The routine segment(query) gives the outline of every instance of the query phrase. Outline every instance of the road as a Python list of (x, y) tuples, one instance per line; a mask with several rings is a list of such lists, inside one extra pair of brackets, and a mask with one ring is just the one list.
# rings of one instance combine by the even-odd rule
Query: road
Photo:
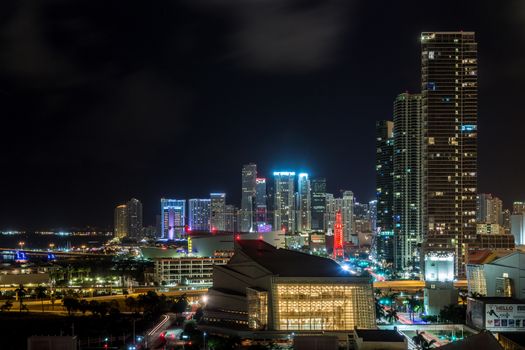
[(162, 349), (166, 341), (160, 337), (161, 333), (169, 328), (171, 324), (175, 321), (175, 314), (164, 314), (156, 325), (146, 333), (146, 343), (149, 348), (153, 350), (156, 349)]

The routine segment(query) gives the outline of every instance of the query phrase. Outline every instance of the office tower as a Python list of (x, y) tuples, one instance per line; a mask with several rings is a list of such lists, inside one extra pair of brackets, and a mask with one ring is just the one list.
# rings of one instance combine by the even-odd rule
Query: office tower
[(251, 163), (243, 166), (242, 171), (242, 190), (241, 197), (240, 220), (240, 232), (247, 232), (254, 231), (254, 208), (256, 192), (256, 187), (257, 169), (256, 164)]
[(422, 242), (423, 222), (423, 198), (422, 194), (423, 188), (423, 175), (422, 171), (423, 157), (422, 149), (423, 145), (422, 99), (420, 94), (401, 93), (394, 101), (394, 123), (393, 178), (393, 204), (394, 226), (394, 268), (398, 271), (409, 271), (418, 270), (420, 265), (418, 247)]
[(114, 234), (115, 238), (122, 239), (128, 235), (128, 213), (126, 204), (121, 204), (116, 207), (114, 211)]
[(520, 214), (525, 212), (525, 202), (520, 201), (517, 201), (513, 202), (513, 209), (512, 214)]
[(230, 232), (237, 232), (238, 230), (238, 226), (237, 228), (238, 222), (238, 209), (233, 205), (225, 205), (225, 231)]
[(188, 199), (188, 226), (191, 231), (210, 231), (211, 205), (211, 199)]
[(225, 205), (226, 205), (225, 201), (226, 193), (211, 193), (210, 196), (211, 200), (210, 209), (210, 223), (212, 231), (225, 231)]
[(455, 276), (464, 276), (465, 268), (466, 250), (462, 248), (475, 238), (476, 224), (477, 162), (477, 46), (474, 32), (426, 32), (421, 35), (422, 85), (422, 109), (424, 128), (424, 141), (423, 145), (424, 161), (423, 213), (424, 225), (425, 249), (429, 251), (452, 251), (455, 255)]
[(356, 201), (354, 204), (354, 211), (353, 215), (354, 219), (353, 221), (354, 231), (354, 235), (361, 233), (368, 233), (372, 232), (371, 222), (370, 217), (369, 211), (369, 207), (368, 203), (360, 203)]
[(377, 209), (376, 226), (377, 224), (376, 247), (377, 260), (388, 264), (393, 263), (393, 125), (393, 121), (376, 121), (376, 189)]
[(142, 239), (143, 233), (143, 211), (142, 204), (137, 198), (132, 198), (127, 204), (127, 212), (128, 236), (135, 239)]
[(326, 210), (324, 218), (325, 218), (325, 224), (324, 229), (326, 233), (330, 235), (333, 234), (334, 224), (335, 224), (336, 208), (336, 202), (333, 194), (329, 193), (326, 193), (325, 196)]
[(256, 207), (256, 220), (257, 230), (260, 231), (260, 229), (267, 230), (267, 220), (268, 216), (267, 209), (267, 201), (266, 182), (266, 178), (256, 178), (256, 197), (255, 201)]
[(274, 230), (282, 230), (287, 234), (293, 234), (295, 231), (295, 213), (294, 198), (295, 190), (294, 192), (295, 172), (274, 172), (274, 216)]
[(185, 227), (186, 204), (186, 200), (171, 199), (161, 198), (161, 226), (162, 238), (165, 239), (172, 240), (176, 238), (179, 238), (183, 235)]
[(371, 228), (373, 232), (376, 232), (376, 227), (377, 227), (376, 223), (377, 217), (377, 200), (373, 200), (369, 201), (369, 216), (371, 223)]
[(354, 233), (354, 195), (352, 191), (343, 191), (342, 195), (341, 208), (342, 219), (343, 227), (343, 237), (345, 242), (349, 242), (356, 243), (352, 236)]
[(502, 225), (504, 229), (505, 233), (510, 233), (511, 223), (511, 213), (509, 209), (506, 209), (502, 211)]
[(310, 181), (307, 173), (300, 173), (298, 177), (298, 219), (299, 221), (297, 226), (299, 232), (309, 232), (311, 228), (311, 192)]
[(497, 224), (503, 227), (503, 215), (502, 200), (496, 197), (491, 194), (482, 193), (477, 196), (477, 223)]
[(325, 225), (326, 203), (326, 178), (319, 178), (317, 179), (312, 179), (311, 182), (311, 230), (315, 232), (321, 232), (325, 231)]

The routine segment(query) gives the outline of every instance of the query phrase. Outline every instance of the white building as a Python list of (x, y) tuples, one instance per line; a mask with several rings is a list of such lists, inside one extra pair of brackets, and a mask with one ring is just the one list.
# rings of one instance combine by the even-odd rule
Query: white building
[(154, 277), (156, 282), (170, 286), (182, 284), (189, 285), (208, 286), (212, 286), (212, 274), (214, 265), (225, 265), (230, 259), (226, 257), (219, 257), (221, 258), (209, 257), (205, 258), (201, 257), (183, 257), (181, 258), (165, 258), (155, 259), (154, 266)]

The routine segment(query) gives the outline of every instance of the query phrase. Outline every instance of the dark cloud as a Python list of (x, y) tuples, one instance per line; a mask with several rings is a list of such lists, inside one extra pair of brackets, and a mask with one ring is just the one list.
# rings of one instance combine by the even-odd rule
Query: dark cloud
[(352, 2), (341, 0), (314, 1), (308, 0), (299, 1), (295, 0), (273, 0), (251, 1), (235, 0), (213, 1), (198, 0), (189, 2), (198, 8), (219, 13), (230, 18), (234, 23), (228, 36), (231, 47), (230, 58), (248, 67), (262, 71), (303, 72), (310, 72), (334, 63), (340, 58), (338, 54), (344, 42), (346, 32), (353, 23), (354, 6)]

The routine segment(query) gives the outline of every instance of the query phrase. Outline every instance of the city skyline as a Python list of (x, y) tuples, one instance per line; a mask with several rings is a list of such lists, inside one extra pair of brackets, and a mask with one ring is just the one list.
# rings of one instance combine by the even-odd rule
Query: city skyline
[[(265, 56), (263, 62), (254, 62), (249, 55), (230, 55), (233, 49), (224, 42), (231, 33), (220, 24), (221, 14), (206, 14), (206, 9), (187, 4), (174, 6), (180, 13), (195, 12), (197, 16), (214, 20), (202, 27), (202, 33), (189, 36), (199, 50), (178, 55), (177, 65), (187, 68), (182, 80), (178, 71), (169, 71), (164, 80), (159, 75), (166, 59), (172, 56), (164, 41), (153, 47), (155, 54), (131, 55), (137, 44), (118, 46), (116, 54), (108, 61), (127, 67), (120, 75), (100, 78), (87, 68), (104, 75), (99, 61), (83, 60), (71, 56), (65, 48), (53, 45), (49, 39), (41, 44), (45, 49), (71, 63), (73, 74), (61, 67), (51, 66), (57, 77), (72, 76), (73, 81), (63, 78), (52, 84), (46, 78), (48, 73), (29, 58), (16, 67), (14, 57), (7, 57), (2, 72), (6, 79), (0, 98), (9, 117), (2, 146), (6, 171), (2, 173), (2, 181), (11, 185), (4, 188), (0, 208), (0, 222), (4, 228), (18, 227), (27, 229), (54, 226), (111, 225), (113, 204), (132, 197), (140, 198), (144, 205), (145, 223), (152, 220), (158, 198), (169, 196), (188, 198), (201, 197), (213, 191), (226, 192), (235, 204), (240, 200), (237, 168), (254, 161), (267, 175), (276, 169), (285, 168), (307, 171), (314, 177), (326, 177), (329, 193), (350, 188), (362, 200), (374, 198), (374, 120), (392, 119), (391, 102), (402, 91), (417, 93), (420, 87), (419, 60), (420, 33), (429, 30), (475, 30), (479, 44), (480, 79), (479, 100), (479, 192), (492, 193), (502, 199), (507, 208), (513, 200), (525, 199), (525, 189), (520, 186), (521, 163), (514, 162), (510, 150), (523, 147), (519, 132), (523, 127), (520, 108), (523, 87), (519, 83), (525, 74), (518, 64), (523, 56), (521, 35), (517, 40), (510, 33), (519, 33), (524, 20), (513, 13), (519, 13), (521, 3), (509, 1), (494, 8), (489, 3), (467, 2), (455, 6), (452, 13), (446, 12), (447, 5), (429, 12), (427, 6), (408, 2), (399, 5), (383, 4), (379, 12), (375, 4), (333, 5), (341, 11), (328, 8), (325, 20), (338, 18), (336, 12), (349, 21), (334, 34), (334, 51), (314, 45), (305, 62), (289, 55), (276, 62)], [(293, 8), (290, 14), (282, 14), (278, 8), (269, 13), (293, 21), (304, 13), (307, 20), (313, 8)], [(260, 128), (254, 128), (250, 147), (234, 147), (243, 141), (241, 130), (258, 120)], [(371, 46), (368, 38), (381, 38), (385, 28), (393, 28), (392, 39), (375, 41)], [(181, 145), (179, 162), (163, 163), (170, 153)], [(78, 19), (92, 28), (97, 28), (96, 13)], [(382, 25), (377, 26), (354, 19), (373, 14)], [(14, 20), (28, 13), (23, 9), (6, 11), (6, 17)], [(200, 139), (213, 139), (214, 147), (192, 146)], [(107, 102), (111, 95), (103, 85), (118, 93), (116, 105)], [(493, 25), (487, 26), (482, 15), (491, 10)], [(131, 18), (143, 12), (133, 6), (129, 8)], [(159, 27), (145, 33), (146, 38), (156, 37)], [(206, 50), (211, 32), (217, 45)], [(249, 36), (254, 33), (244, 31), (235, 24), (233, 29)], [(8, 45), (17, 47), (17, 41), (8, 35)], [(56, 100), (67, 101), (64, 108), (56, 108)], [(50, 26), (50, 20), (43, 15), (41, 26)], [(104, 47), (105, 43), (94, 42), (93, 51)], [(129, 109), (134, 110), (128, 124), (124, 122)], [(256, 82), (257, 88), (245, 89), (247, 82)], [(308, 27), (307, 23), (293, 22), (296, 28)], [(24, 203), (31, 197), (34, 206), (28, 209)], [(32, 90), (17, 83), (23, 77), (26, 83)], [(133, 148), (135, 152), (122, 152), (122, 147)], [(166, 130), (172, 130), (174, 137), (166, 137)], [(151, 96), (152, 86), (161, 90)], [(58, 36), (68, 29), (59, 27)], [(135, 68), (137, 64), (146, 66), (145, 70)], [(193, 166), (198, 159), (204, 167)], [(392, 24), (400, 22), (408, 24), (400, 27)], [(499, 181), (501, 172), (507, 181)], [(509, 87), (503, 95), (501, 86)], [(171, 30), (180, 31), (177, 23)]]

